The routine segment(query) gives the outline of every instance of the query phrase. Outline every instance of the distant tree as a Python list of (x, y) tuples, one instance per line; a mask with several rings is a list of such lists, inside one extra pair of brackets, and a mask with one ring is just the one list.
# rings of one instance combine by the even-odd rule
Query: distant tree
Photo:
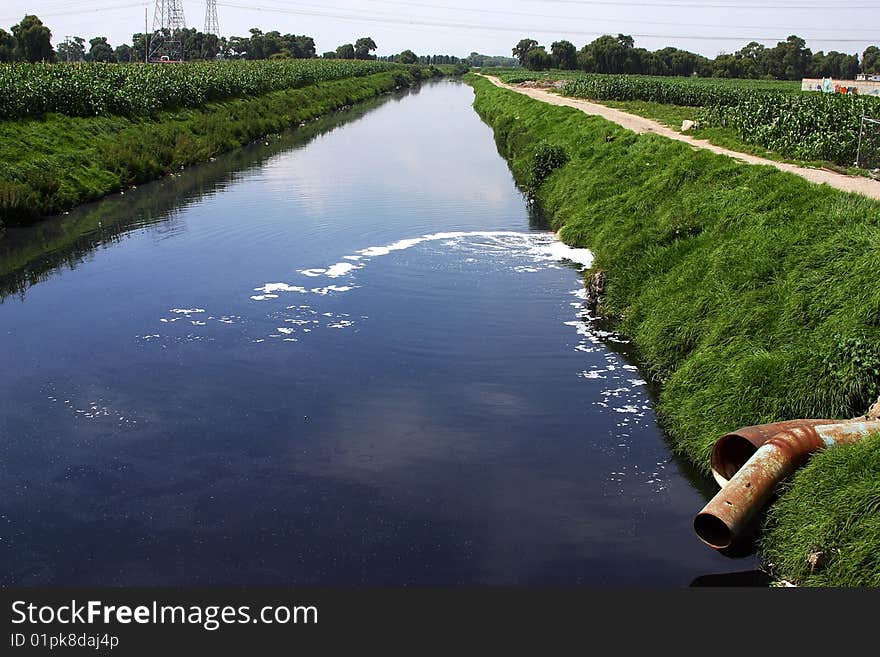
[(303, 35), (296, 36), (287, 34), (283, 38), (286, 42), (286, 48), (291, 52), (291, 57), (299, 59), (306, 59), (316, 57), (316, 46), (313, 38)]
[(353, 44), (343, 44), (336, 49), (336, 58), (341, 59), (348, 60), (355, 59), (355, 50)]
[(70, 40), (66, 40), (58, 45), (56, 53), (57, 61), (66, 62), (80, 62), (85, 61), (86, 57), (85, 40), (81, 37), (75, 36)]
[(577, 51), (575, 46), (570, 42), (565, 40), (554, 42), (551, 46), (551, 52), (554, 64), (560, 69), (573, 70), (577, 68)]
[(32, 62), (47, 61), (54, 61), (55, 54), (51, 44), (51, 31), (45, 26), (36, 15), (26, 15), (20, 23), (11, 28), (16, 44), (16, 59)]
[(609, 35), (603, 35), (584, 47), (579, 54), (579, 64), (586, 72), (613, 73), (638, 72), (630, 69), (638, 68), (633, 65), (631, 52), (634, 42), (631, 36), (621, 34), (616, 37)]
[(803, 78), (808, 74), (812, 61), (812, 52), (807, 48), (804, 40), (796, 35), (791, 35), (783, 42), (779, 42), (776, 47), (763, 51), (761, 59), (762, 75), (780, 79), (794, 80)]
[(14, 36), (2, 29), (0, 29), (0, 62), (11, 62), (15, 60), (16, 45)]
[(377, 46), (373, 39), (369, 37), (362, 37), (357, 40), (354, 45), (355, 54), (355, 58), (361, 60), (367, 60), (374, 57), (370, 54), (377, 49)]
[(698, 75), (707, 76), (711, 75), (711, 63), (708, 58), (688, 51), (668, 47), (649, 54), (650, 70), (645, 72), (655, 75), (689, 76)]
[(150, 35), (146, 35), (142, 33), (137, 33), (132, 35), (132, 40), (133, 60), (141, 62), (145, 60), (148, 43)]
[(267, 59), (273, 55), (281, 52), (286, 49), (286, 44), (279, 31), (272, 31), (265, 33), (263, 39), (263, 54), (262, 58)]
[(712, 63), (711, 69), (713, 77), (722, 78), (736, 78), (751, 77), (744, 74), (744, 66), (742, 58), (734, 54), (721, 53), (715, 58)]
[(512, 50), (512, 54), (516, 57), (522, 67), (526, 65), (526, 58), (529, 51), (538, 46), (538, 42), (532, 39), (521, 39), (518, 43)]
[(537, 71), (545, 70), (552, 67), (553, 63), (553, 59), (551, 55), (546, 52), (543, 46), (538, 46), (529, 50), (526, 57), (525, 67), (530, 70)]
[(880, 74), (880, 48), (872, 45), (865, 50), (862, 57), (861, 67), (863, 72), (870, 74)]
[(740, 70), (740, 74), (734, 77), (757, 79), (766, 76), (768, 73), (767, 69), (768, 49), (762, 44), (752, 41), (735, 54), (741, 59)]
[(234, 59), (250, 59), (249, 55), (249, 51), (251, 47), (251, 39), (246, 37), (231, 36), (228, 41), (228, 48), (229, 58)]
[(257, 28), (251, 28), (249, 32), (251, 36), (247, 39), (248, 43), (244, 55), (247, 59), (252, 60), (267, 59), (264, 48), (265, 44), (265, 40), (263, 32)]
[(137, 56), (136, 52), (129, 44), (122, 44), (114, 50), (114, 60), (120, 63), (129, 63), (133, 61), (140, 61), (141, 58)]
[(859, 70), (859, 60), (857, 56), (833, 51), (826, 54), (821, 51), (813, 54), (810, 68), (809, 75), (813, 77), (844, 79), (854, 79)]
[(328, 51), (324, 53), (323, 52), (322, 58), (325, 59), (335, 59), (336, 57), (336, 52), (334, 51)]
[(90, 49), (87, 57), (88, 61), (97, 62), (111, 62), (115, 61), (114, 53), (113, 49), (107, 41), (107, 37), (95, 37), (89, 41), (90, 45)]
[(783, 73), (782, 77), (793, 80), (804, 78), (808, 73), (812, 58), (812, 53), (810, 49), (806, 47), (806, 40), (794, 35), (790, 35), (785, 42), (779, 44), (777, 48), (782, 48), (782, 55), (781, 60), (783, 68)]
[(418, 56), (411, 50), (407, 49), (400, 53), (398, 57), (398, 62), (405, 64), (415, 64), (419, 62)]

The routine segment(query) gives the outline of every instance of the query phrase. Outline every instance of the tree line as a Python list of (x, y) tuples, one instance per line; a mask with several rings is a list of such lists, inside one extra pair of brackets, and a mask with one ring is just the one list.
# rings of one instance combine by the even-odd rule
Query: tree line
[(601, 36), (579, 50), (568, 40), (554, 41), (549, 52), (534, 39), (523, 39), (511, 50), (519, 64), (531, 70), (545, 70), (551, 68), (585, 71), (589, 73), (636, 74), (667, 76), (691, 76), (758, 79), (765, 78), (796, 80), (806, 77), (829, 77), (841, 79), (851, 79), (861, 72), (871, 74), (880, 73), (880, 49), (870, 45), (864, 52), (860, 60), (858, 56), (834, 51), (813, 53), (802, 38), (792, 35), (772, 48), (753, 41), (733, 54), (721, 54), (712, 59), (687, 51), (669, 47), (654, 51), (635, 47), (633, 36), (619, 34)]
[[(145, 60), (153, 34), (135, 33), (131, 42), (113, 47), (105, 36), (97, 36), (87, 41), (79, 36), (74, 36), (53, 47), (51, 30), (35, 15), (27, 15), (20, 23), (12, 27), (10, 33), (0, 27), (0, 62), (137, 62)], [(318, 57), (314, 38), (304, 35), (282, 34), (278, 31), (265, 32), (256, 28), (249, 30), (249, 36), (222, 37), (203, 33), (194, 28), (177, 30), (173, 37), (181, 42), (185, 60), (239, 59), (259, 60), (268, 59), (303, 59)], [(371, 37), (361, 37), (352, 44), (343, 44), (334, 51), (326, 52), (323, 57), (337, 59), (377, 59), (373, 53), (378, 47)]]

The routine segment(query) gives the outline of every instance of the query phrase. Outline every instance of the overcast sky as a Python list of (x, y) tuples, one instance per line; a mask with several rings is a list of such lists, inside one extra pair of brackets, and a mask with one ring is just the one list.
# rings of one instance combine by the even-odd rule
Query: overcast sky
[[(804, 37), (813, 50), (861, 53), (867, 45), (880, 43), (880, 0), (645, 0), (595, 1), (585, 0), (427, 0), (346, 0), (326, 2), (319, 0), (217, 0), (221, 35), (246, 35), (249, 27), (314, 36), (319, 53), (370, 35), (379, 46), (378, 55), (391, 54), (409, 48), (420, 54), (452, 54), (462, 56), (476, 50), (482, 53), (510, 55), (512, 46), (521, 38), (530, 37), (548, 45), (558, 39), (568, 39), (580, 47), (602, 33), (634, 35), (637, 45), (652, 50), (670, 45), (713, 57), (721, 52), (734, 52), (753, 39), (771, 46), (793, 33)], [(112, 46), (131, 41), (131, 34), (144, 30), (144, 11), (147, 7), (151, 30), (156, 0), (0, 0), (0, 27), (8, 28), (27, 14), (37, 14), (52, 31), (54, 45), (70, 34), (84, 37), (107, 36)], [(205, 0), (182, 0), (188, 27), (204, 28)]]

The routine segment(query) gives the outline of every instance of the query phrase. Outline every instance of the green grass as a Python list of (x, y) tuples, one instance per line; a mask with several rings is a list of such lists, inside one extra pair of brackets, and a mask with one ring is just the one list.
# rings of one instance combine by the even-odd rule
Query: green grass
[[(876, 284), (876, 263), (880, 261), (880, 202), (811, 183), (768, 166), (750, 166), (655, 135), (637, 135), (603, 119), (573, 109), (547, 105), (470, 76), (477, 93), (475, 108), (494, 130), (500, 151), (507, 157), (517, 180), (524, 184), (531, 179), (535, 155), (541, 142), (564, 149), (568, 161), (549, 175), (535, 193), (564, 242), (594, 249), (597, 267), (610, 275), (602, 312), (615, 319), (620, 330), (632, 338), (651, 376), (662, 385), (657, 410), (677, 449), (706, 472), (711, 445), (723, 433), (742, 426), (801, 417), (852, 417), (864, 413), (880, 392), (880, 289)], [(800, 494), (803, 517), (819, 517), (819, 498), (796, 483), (786, 495)], [(780, 575), (794, 580), (801, 576), (788, 565), (800, 559), (799, 553), (789, 561), (775, 559)], [(880, 545), (880, 531), (857, 521), (875, 545)], [(823, 479), (821, 458), (804, 470)], [(839, 458), (861, 460), (860, 452), (841, 448)], [(870, 559), (875, 573), (880, 567), (880, 551)], [(860, 470), (854, 467), (852, 485), (861, 485)]]
[[(821, 586), (861, 586), (880, 587), (880, 561), (876, 555), (880, 546), (880, 434), (857, 445), (833, 448), (814, 456), (811, 466), (797, 474), (778, 503), (771, 508), (769, 528), (762, 541), (763, 552), (779, 571), (806, 585)], [(810, 554), (821, 552), (826, 560), (824, 567), (812, 572), (807, 560)]]
[(209, 103), (199, 108), (162, 112), (150, 117), (99, 116), (88, 118), (73, 118), (50, 113), (40, 118), (0, 122), (0, 223), (20, 224), (33, 222), (42, 216), (55, 214), (130, 186), (157, 178), (270, 134), (292, 127), (344, 106), (356, 103), (414, 82), (413, 69), (314, 84), (307, 87), (273, 92), (257, 97)]

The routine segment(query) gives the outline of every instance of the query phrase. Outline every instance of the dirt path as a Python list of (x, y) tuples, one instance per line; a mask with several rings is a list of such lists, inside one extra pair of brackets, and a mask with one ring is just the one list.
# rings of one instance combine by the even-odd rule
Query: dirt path
[(640, 134), (655, 134), (686, 143), (696, 148), (706, 149), (715, 153), (728, 156), (749, 164), (769, 165), (786, 172), (792, 173), (816, 184), (826, 184), (842, 191), (859, 193), (872, 198), (880, 200), (880, 182), (856, 176), (851, 176), (821, 169), (806, 168), (791, 164), (779, 162), (723, 148), (678, 132), (655, 121), (585, 100), (563, 96), (545, 89), (519, 87), (503, 83), (497, 77), (483, 76), (499, 87), (513, 91), (552, 105), (572, 107), (591, 115), (597, 115)]

